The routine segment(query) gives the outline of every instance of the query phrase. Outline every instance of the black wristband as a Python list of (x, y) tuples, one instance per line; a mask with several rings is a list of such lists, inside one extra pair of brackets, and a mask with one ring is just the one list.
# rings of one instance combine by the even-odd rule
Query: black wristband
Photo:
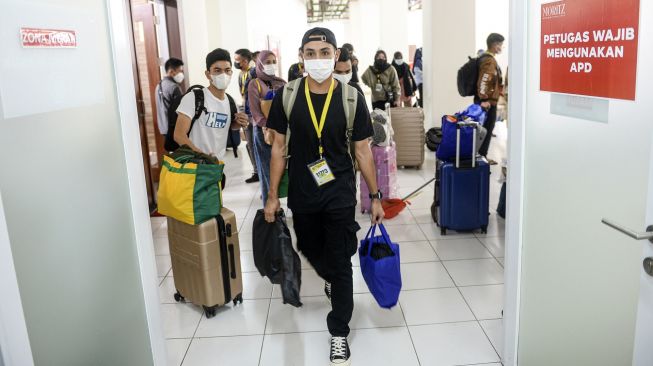
[(373, 194), (371, 193), (370, 192), (369, 197), (371, 200), (376, 199), (381, 200), (383, 197), (383, 195), (381, 191), (380, 190)]

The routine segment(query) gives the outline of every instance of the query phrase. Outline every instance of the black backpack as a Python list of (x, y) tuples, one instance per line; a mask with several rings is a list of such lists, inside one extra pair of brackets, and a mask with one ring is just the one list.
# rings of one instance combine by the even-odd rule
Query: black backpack
[(483, 55), (477, 58), (468, 57), (468, 61), (458, 70), (457, 79), (457, 85), (459, 94), (464, 97), (473, 96), (477, 95), (477, 89), (479, 74), (479, 64), (482, 58), (487, 55)]
[(432, 151), (436, 151), (440, 144), (442, 140), (442, 128), (440, 127), (436, 127), (429, 129), (426, 133), (426, 145), (428, 149)]
[[(173, 102), (170, 114), (168, 118), (168, 131), (165, 137), (164, 148), (168, 151), (173, 151), (178, 150), (179, 146), (174, 139), (174, 134), (177, 118), (176, 110), (180, 103), (182, 98), (189, 93), (193, 91), (195, 98), (195, 112), (187, 135), (189, 136), (192, 129), (196, 121), (206, 110), (204, 103), (204, 86), (200, 85), (194, 85), (188, 88), (186, 93), (182, 95), (175, 100)], [(237, 152), (237, 146), (240, 144), (240, 136), (239, 131), (229, 130), (228, 143), (229, 147), (236, 146), (233, 150), (235, 157), (238, 157)], [(229, 94), (225, 93), (229, 100), (231, 115), (231, 120), (234, 121), (237, 111), (237, 107), (234, 100)], [(239, 141), (235, 142), (235, 135), (237, 135)]]

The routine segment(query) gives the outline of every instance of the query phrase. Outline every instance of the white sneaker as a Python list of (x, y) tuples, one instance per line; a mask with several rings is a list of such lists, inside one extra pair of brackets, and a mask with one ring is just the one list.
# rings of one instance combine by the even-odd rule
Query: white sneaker
[(331, 337), (330, 358), (330, 362), (331, 366), (350, 366), (351, 362), (350, 358), (351, 356), (349, 347), (348, 342), (346, 337)]

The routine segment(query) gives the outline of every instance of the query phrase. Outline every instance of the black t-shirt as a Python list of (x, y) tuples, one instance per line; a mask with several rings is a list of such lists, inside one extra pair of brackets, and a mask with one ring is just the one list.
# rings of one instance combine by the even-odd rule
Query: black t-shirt
[[(332, 210), (356, 205), (356, 191), (355, 174), (346, 139), (346, 122), (342, 98), (342, 87), (339, 83), (334, 90), (322, 134), (322, 142), (324, 150), (324, 156), (336, 179), (322, 186), (318, 187), (307, 166), (319, 159), (319, 144), (316, 130), (311, 119), (304, 91), (306, 78), (299, 85), (299, 90), (291, 114), (289, 124), (283, 108), (283, 88), (278, 92), (273, 101), (267, 122), (267, 127), (285, 135), (289, 127), (291, 131), (289, 150), (289, 191), (288, 204), (293, 211), (307, 213)], [(353, 141), (365, 140), (373, 135), (373, 130), (365, 100), (359, 95), (357, 103), (352, 136)], [(328, 95), (310, 93), (318, 123)]]

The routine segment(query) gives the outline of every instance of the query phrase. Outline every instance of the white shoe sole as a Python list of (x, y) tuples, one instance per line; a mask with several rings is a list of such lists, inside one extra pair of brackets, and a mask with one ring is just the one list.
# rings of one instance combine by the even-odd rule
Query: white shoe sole
[(350, 359), (344, 362), (340, 363), (336, 363), (330, 362), (330, 365), (333, 366), (350, 366), (351, 364), (351, 357)]

